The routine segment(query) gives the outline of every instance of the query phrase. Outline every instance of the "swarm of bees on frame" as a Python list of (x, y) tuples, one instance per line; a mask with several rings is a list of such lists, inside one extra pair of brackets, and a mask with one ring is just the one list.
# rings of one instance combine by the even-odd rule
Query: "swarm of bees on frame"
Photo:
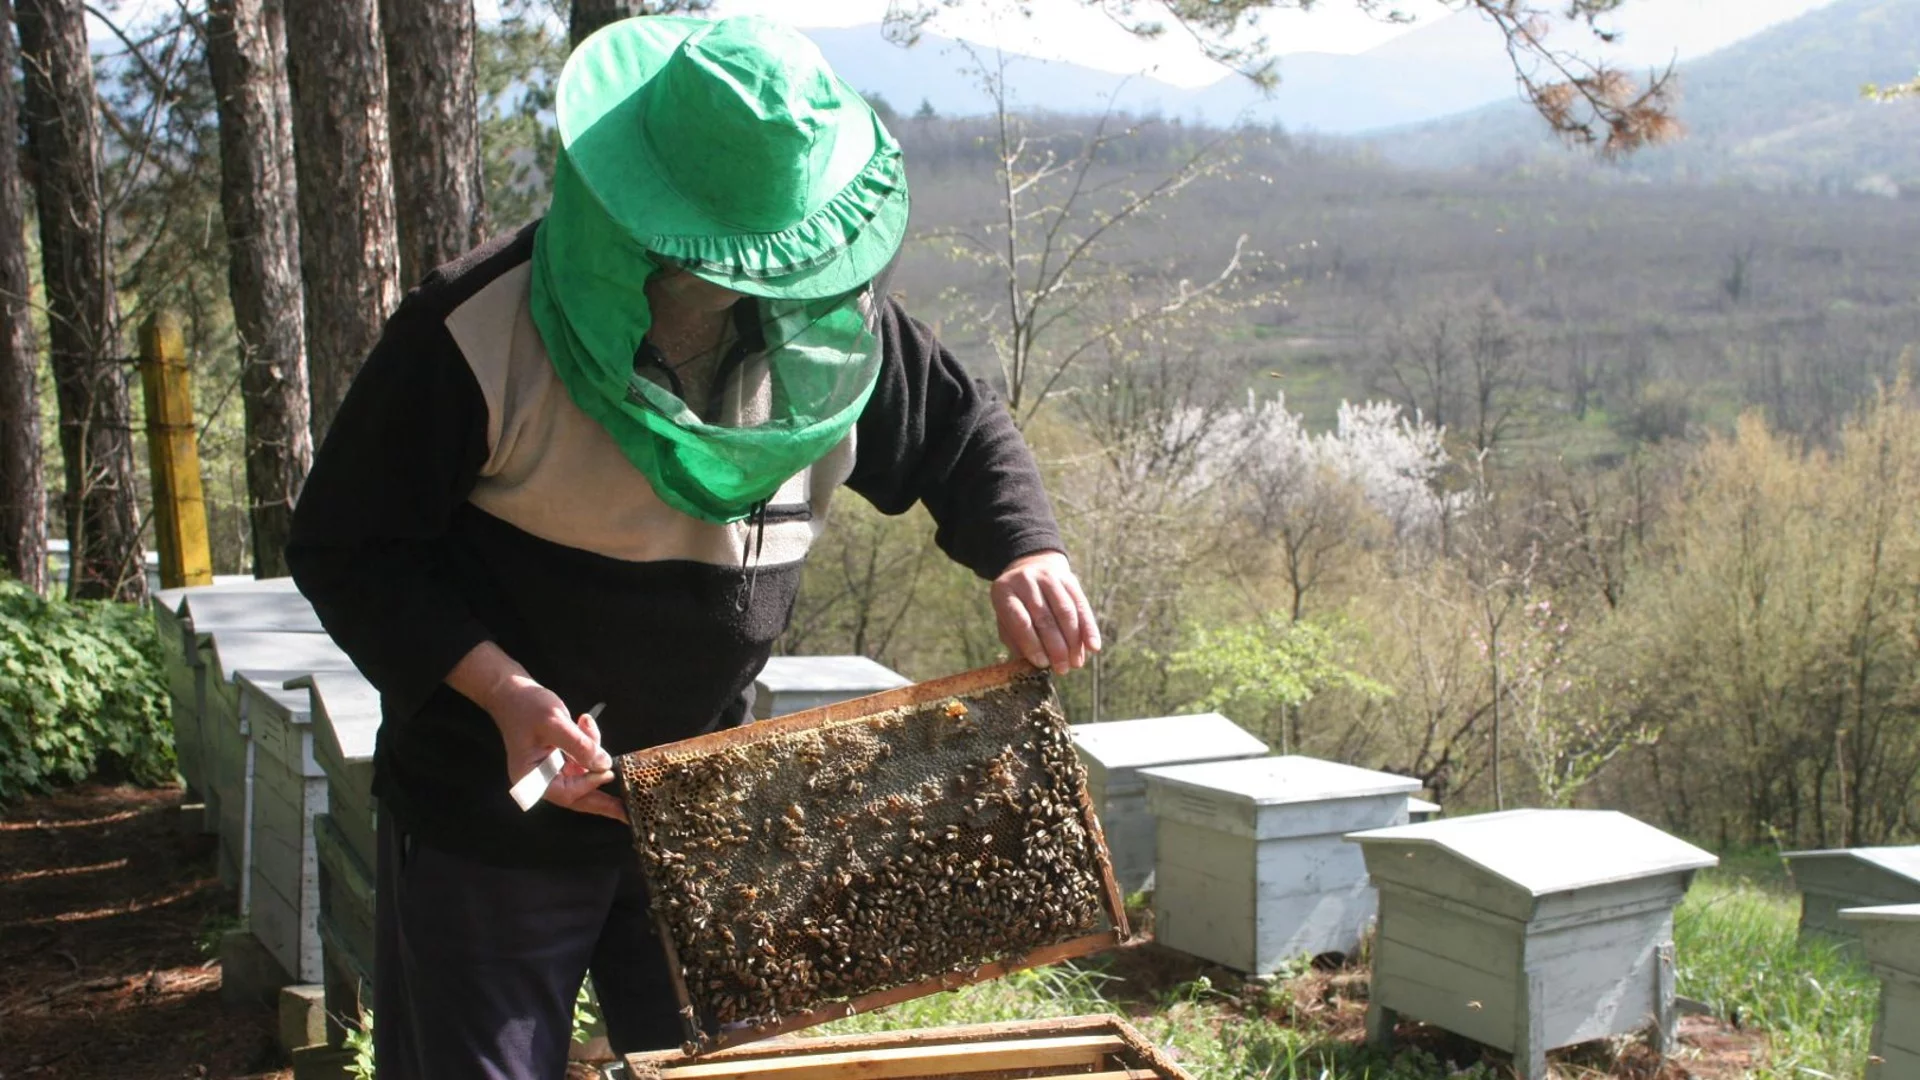
[(1066, 722), (1050, 699), (1024, 680), (965, 701), (950, 699), (653, 764), (622, 763), (627, 799), (657, 918), (671, 941), (701, 1029), (761, 1025), (874, 992), (966, 971), (1106, 928), (1103, 861), (1081, 800), (1085, 781)]

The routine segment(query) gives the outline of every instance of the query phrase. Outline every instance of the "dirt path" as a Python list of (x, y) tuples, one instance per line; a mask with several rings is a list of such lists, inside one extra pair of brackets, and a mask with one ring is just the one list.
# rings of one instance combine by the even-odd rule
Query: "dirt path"
[(221, 973), (210, 946), (219, 929), (229, 925), (236, 905), (214, 876), (212, 839), (181, 828), (180, 791), (89, 786), (0, 807), (0, 1080), (20, 1078), (130, 1080), (243, 1077), (284, 1080), (292, 1076), (274, 1042), (274, 1015), (266, 1006), (224, 1007), (219, 1000)]

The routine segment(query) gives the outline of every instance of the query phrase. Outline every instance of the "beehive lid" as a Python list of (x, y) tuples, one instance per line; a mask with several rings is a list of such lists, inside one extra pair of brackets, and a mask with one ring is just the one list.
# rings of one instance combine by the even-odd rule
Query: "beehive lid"
[(910, 680), (865, 656), (846, 656), (795, 656), (770, 658), (756, 680), (756, 690), (769, 693), (847, 693), (860, 694), (892, 689), (908, 685)]
[(1143, 768), (1266, 756), (1268, 746), (1220, 713), (1207, 713), (1073, 725), (1072, 732), (1077, 751), (1092, 772), (1103, 775), (1108, 796), (1143, 789), (1145, 781), (1138, 773)]
[(1869, 865), (1894, 876), (1920, 883), (1920, 845), (1833, 849), (1788, 852), (1785, 856), (1790, 862), (1824, 860), (1855, 860)]
[(1436, 814), (1442, 809), (1439, 804), (1417, 797), (1409, 797), (1407, 806), (1410, 814)]
[(282, 684), (285, 680), (266, 677), (258, 679), (249, 674), (243, 673), (238, 676), (237, 682), (272, 703), (292, 724), (304, 724), (310, 721), (311, 714), (310, 694), (306, 691), (286, 689)]
[(1920, 903), (1909, 904), (1885, 905), (1842, 909), (1839, 913), (1843, 920), (1862, 922), (1920, 922)]
[(382, 717), (379, 691), (357, 671), (321, 671), (286, 681), (290, 690), (305, 690), (310, 693), (316, 740), (333, 760), (351, 763), (371, 761), (374, 755), (377, 731)]
[(1141, 771), (1150, 786), (1158, 784), (1209, 794), (1215, 798), (1261, 806), (1316, 802), (1419, 791), (1422, 783), (1416, 779), (1299, 755), (1290, 755), (1145, 769)]
[(212, 666), (222, 682), (231, 682), (242, 672), (255, 675), (258, 682), (277, 674), (279, 682), (307, 673), (321, 671), (353, 671), (354, 666), (343, 651), (324, 634), (235, 630), (216, 632), (211, 639)]
[(215, 587), (185, 591), (180, 608), (196, 635), (238, 630), (319, 633), (322, 629), (319, 619), (304, 596), (287, 588)]
[(1351, 834), (1346, 839), (1368, 846), (1418, 846), (1438, 848), (1534, 896), (1694, 870), (1718, 864), (1716, 856), (1622, 813), (1612, 811), (1527, 809), (1438, 820)]

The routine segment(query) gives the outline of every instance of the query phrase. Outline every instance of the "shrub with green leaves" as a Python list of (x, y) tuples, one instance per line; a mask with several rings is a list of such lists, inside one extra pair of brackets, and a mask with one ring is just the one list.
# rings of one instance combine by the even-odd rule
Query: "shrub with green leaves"
[(139, 783), (158, 784), (172, 778), (174, 765), (169, 703), (152, 626), (139, 607), (99, 601), (71, 602), (44, 599), (14, 580), (0, 579), (0, 803), (60, 783), (75, 783), (102, 772)]

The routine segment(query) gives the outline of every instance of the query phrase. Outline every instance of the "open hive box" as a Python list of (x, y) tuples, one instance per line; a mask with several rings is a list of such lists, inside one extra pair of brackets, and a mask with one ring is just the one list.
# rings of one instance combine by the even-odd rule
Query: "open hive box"
[(1128, 936), (1124, 913), (1073, 743), (1045, 672), (1014, 662), (622, 756), (619, 763), (635, 840), (680, 1002), (689, 1054), (722, 1048), (1111, 947)]
[(1088, 1016), (864, 1035), (783, 1039), (726, 1050), (692, 1061), (671, 1051), (632, 1055), (600, 1070), (604, 1080), (938, 1080), (1005, 1080), (1070, 1076), (1082, 1080), (1188, 1080), (1188, 1076), (1118, 1016)]

